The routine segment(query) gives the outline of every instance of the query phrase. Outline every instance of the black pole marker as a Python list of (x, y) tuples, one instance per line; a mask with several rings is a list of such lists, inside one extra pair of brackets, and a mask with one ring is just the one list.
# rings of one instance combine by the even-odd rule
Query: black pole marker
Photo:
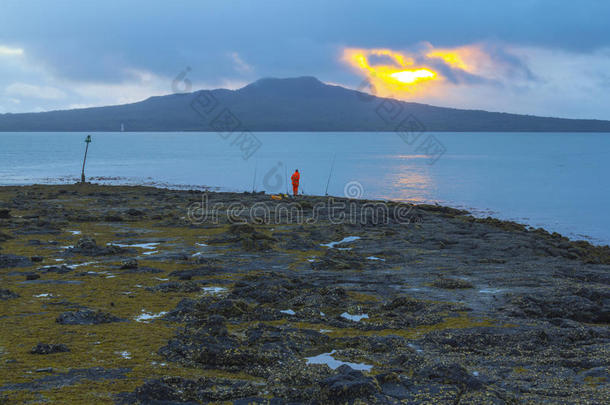
[(88, 149), (89, 143), (91, 143), (92, 142), (91, 137), (89, 134), (85, 140), (86, 146), (83, 163), (81, 177), (81, 183), (84, 183), (85, 181), (85, 166)]

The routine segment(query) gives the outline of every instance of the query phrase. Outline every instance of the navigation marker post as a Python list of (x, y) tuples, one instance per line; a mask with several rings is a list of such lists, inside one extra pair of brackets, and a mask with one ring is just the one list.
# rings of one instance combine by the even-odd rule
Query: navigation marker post
[(92, 142), (91, 135), (87, 135), (86, 140), (85, 138), (86, 147), (82, 168), (81, 179), (81, 183), (85, 183), (85, 166), (88, 149), (89, 143), (91, 143)]

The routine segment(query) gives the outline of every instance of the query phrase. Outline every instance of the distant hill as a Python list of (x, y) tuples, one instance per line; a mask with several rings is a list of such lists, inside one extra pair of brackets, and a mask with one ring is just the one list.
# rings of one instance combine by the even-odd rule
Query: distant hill
[(610, 132), (610, 121), (554, 118), (482, 111), (447, 108), (380, 98), (338, 86), (327, 85), (312, 77), (283, 79), (262, 79), (237, 90), (218, 89), (155, 97), (131, 104), (91, 108), (36, 113), (0, 114), (0, 131), (118, 131), (123, 123), (126, 131), (211, 131), (224, 130), (279, 131), (394, 131), (403, 120), (409, 126), (430, 131), (533, 131)]

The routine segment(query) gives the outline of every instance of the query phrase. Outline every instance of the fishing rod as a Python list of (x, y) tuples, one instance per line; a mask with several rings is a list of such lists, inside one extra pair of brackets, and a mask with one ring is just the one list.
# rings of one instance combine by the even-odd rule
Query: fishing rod
[(333, 156), (333, 158), (331, 166), (325, 192), (325, 196), (328, 196), (328, 189), (332, 174), (334, 167), (335, 160), (336, 156), (336, 152)]
[(255, 191), (256, 177), (257, 173), (257, 169), (258, 161), (256, 161), (255, 166), (253, 182), (252, 193), (256, 192)]
[(288, 179), (287, 172), (287, 165), (284, 164), (285, 170), (285, 180), (286, 194), (289, 195)]

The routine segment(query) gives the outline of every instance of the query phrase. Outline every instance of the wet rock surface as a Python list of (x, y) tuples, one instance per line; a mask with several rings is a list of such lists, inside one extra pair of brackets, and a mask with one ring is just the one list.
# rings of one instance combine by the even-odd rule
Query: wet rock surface
[[(325, 197), (303, 197), (289, 202), (311, 221), (294, 221), (285, 205), (259, 193), (208, 193), (208, 203), (220, 208), (214, 221), (188, 221), (189, 206), (202, 201), (200, 192), (133, 187), (108, 187), (88, 185), (3, 187), (0, 194), (10, 215), (2, 220), (0, 267), (0, 326), (3, 331), (0, 355), (0, 402), (191, 404), (226, 402), (235, 404), (334, 403), (422, 404), (607, 403), (610, 396), (609, 368), (610, 350), (610, 249), (498, 219), (471, 217), (467, 212), (439, 206), (387, 204), (387, 211), (377, 215), (365, 206), (366, 201), (337, 199), (356, 221), (336, 221), (337, 211), (329, 209)], [(222, 211), (235, 203), (257, 207), (256, 214)]]

